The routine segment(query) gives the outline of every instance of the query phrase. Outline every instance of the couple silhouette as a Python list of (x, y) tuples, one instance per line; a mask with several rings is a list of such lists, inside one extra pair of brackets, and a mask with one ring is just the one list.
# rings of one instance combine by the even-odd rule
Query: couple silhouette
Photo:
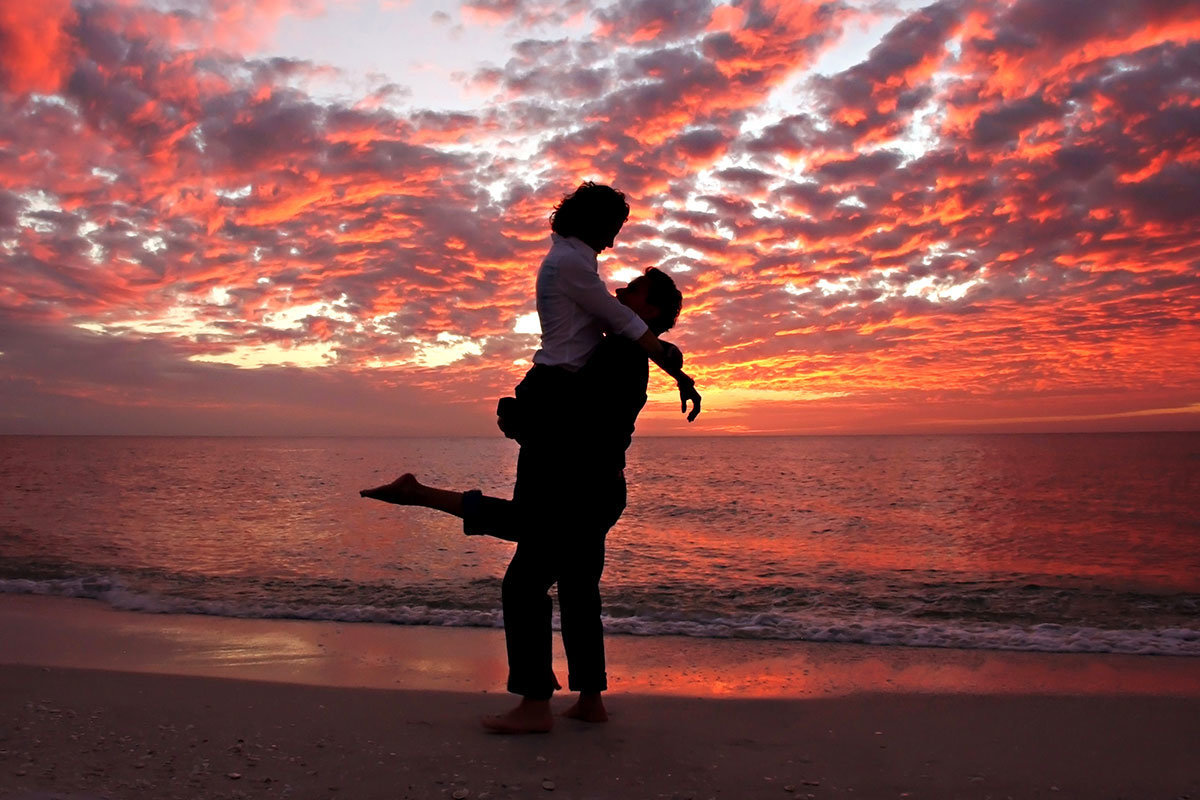
[(700, 413), (701, 399), (691, 378), (683, 372), (681, 351), (658, 336), (674, 327), (683, 297), (668, 274), (652, 267), (611, 295), (598, 274), (597, 255), (612, 246), (630, 211), (622, 192), (588, 181), (563, 198), (550, 215), (552, 245), (537, 271), (536, 296), (542, 335), (532, 366), (514, 392), (496, 405), (500, 430), (520, 445), (512, 500), (490, 497), (477, 490), (457, 491), (424, 485), (410, 472), (388, 484), (360, 492), (361, 496), (395, 504), (421, 506), (461, 517), (466, 535), (488, 535), (518, 543), (502, 582), (502, 608), (509, 670), (507, 689), (522, 700), (506, 713), (482, 717), (482, 726), (496, 733), (544, 733), (554, 726), (549, 699), (561, 687), (552, 669), (551, 586), (558, 584), (562, 637), (568, 664), (568, 688), (580, 695), (563, 716), (597, 724), (609, 718), (601, 696), (607, 687), (599, 584), (604, 566), (606, 535), (626, 507), (625, 458), (638, 415), (645, 404), (650, 360), (676, 380), (689, 423)]

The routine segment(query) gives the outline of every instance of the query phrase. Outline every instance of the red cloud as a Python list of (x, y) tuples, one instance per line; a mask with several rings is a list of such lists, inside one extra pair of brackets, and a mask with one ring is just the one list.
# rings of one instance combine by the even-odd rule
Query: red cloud
[(45, 0), (39, 3), (11, 2), (0, 4), (0, 84), (6, 91), (18, 94), (31, 91), (50, 93), (59, 89), (72, 69), (73, 42), (69, 30), (75, 20), (75, 13), (69, 0)]
[[(296, 88), (295, 76), (323, 69), (309, 62), (239, 56), (240, 35), (294, 5), (223, 2), (184, 14), (131, 3), (51, 4), (40, 28), (5, 6), (0, 129), (0, 308), (7, 408), (111, 409), (158, 384), (181, 407), (193, 382), (212, 382), (197, 397), (240, 396), (248, 403), (291, 403), (233, 368), (187, 360), (264, 353), (322, 364), (320, 378), (270, 373), (300, 393), (363, 392), (367, 411), (389, 386), (404, 386), (410, 408), (468, 407), (454, 424), (481, 434), (490, 427), (490, 398), (510, 388), (537, 340), (513, 331), (517, 319), (533, 311), (532, 272), (546, 245), (548, 210), (582, 179), (606, 180), (629, 192), (634, 214), (602, 269), (662, 267), (675, 274), (687, 298), (676, 337), (711, 398), (712, 430), (869, 429), (888, 409), (904, 408), (902, 426), (1037, 416), (1141, 420), (1132, 410), (1189, 408), (1197, 396), (1200, 236), (1200, 115), (1195, 100), (1200, 33), (1175, 4), (1149, 3), (1139, 15), (1112, 1), (1095, 6), (1099, 21), (1063, 27), (1062, 0), (1025, 0), (1002, 7), (946, 0), (903, 17), (861, 63), (830, 77), (805, 72), (859, 12), (835, 2), (745, 2), (689, 16), (672, 0), (628, 0), (597, 20), (603, 37), (519, 42), (505, 67), (487, 71), (499, 94), (477, 111), (394, 113), (381, 103), (319, 100)], [(514, 20), (543, 8), (539, 3), (476, 3)], [(43, 60), (13, 57), (12, 29), (19, 30)], [(650, 411), (651, 427), (676, 429)], [(441, 371), (424, 364), (458, 358)]]

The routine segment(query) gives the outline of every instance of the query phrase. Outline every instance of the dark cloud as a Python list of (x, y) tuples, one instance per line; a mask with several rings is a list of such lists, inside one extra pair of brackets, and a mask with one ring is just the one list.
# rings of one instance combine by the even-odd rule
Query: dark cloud
[(1020, 0), (999, 15), (994, 28), (996, 44), (1017, 52), (1051, 45), (1057, 48), (1066, 48), (1093, 40), (1118, 39), (1149, 27), (1188, 16), (1187, 4), (1171, 0), (1140, 0), (1136, 4), (1119, 0)]
[(715, 171), (714, 177), (719, 178), (726, 183), (750, 192), (760, 192), (776, 179), (776, 175), (756, 169), (741, 167), (733, 167)]
[(972, 139), (977, 145), (986, 146), (1004, 143), (1014, 147), (1018, 145), (1020, 135), (1023, 131), (1041, 121), (1056, 118), (1060, 115), (1060, 110), (1039, 96), (1032, 96), (997, 106), (980, 113), (975, 119), (972, 129)]
[(901, 162), (902, 156), (896, 151), (880, 150), (872, 153), (860, 155), (853, 158), (833, 160), (821, 164), (816, 171), (816, 177), (824, 183), (842, 184), (852, 182), (870, 183), (872, 179), (876, 179), (895, 169)]
[(778, 155), (797, 155), (818, 152), (826, 148), (838, 144), (849, 144), (845, 141), (839, 142), (826, 130), (820, 130), (818, 118), (808, 114), (799, 114), (786, 117), (765, 127), (758, 135), (745, 139), (742, 143), (743, 148), (748, 152), (767, 157)]
[(1200, 227), (1200, 205), (1194, 201), (1200, 196), (1200, 164), (1192, 162), (1187, 164), (1177, 163), (1167, 164), (1159, 171), (1143, 180), (1128, 184), (1125, 188), (1125, 193), (1130, 203), (1130, 209), (1137, 220), (1187, 226), (1190, 231)]
[(602, 35), (615, 37), (625, 40), (662, 42), (692, 36), (704, 30), (709, 22), (713, 4), (710, 0), (619, 0), (610, 6), (596, 10), (594, 16), (600, 24)]
[(729, 138), (720, 130), (711, 128), (688, 131), (673, 139), (670, 146), (682, 154), (699, 159), (707, 159), (712, 157), (724, 148)]

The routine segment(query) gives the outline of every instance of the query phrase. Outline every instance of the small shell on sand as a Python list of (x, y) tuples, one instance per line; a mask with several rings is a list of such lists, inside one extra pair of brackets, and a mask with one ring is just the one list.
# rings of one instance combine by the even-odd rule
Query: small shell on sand
[(547, 779), (542, 782), (542, 788), (547, 791), (552, 791), (556, 788), (554, 782)]
[(470, 793), (469, 789), (465, 788), (459, 788), (453, 792), (452, 797), (456, 800), (465, 800), (465, 798), (469, 797)]

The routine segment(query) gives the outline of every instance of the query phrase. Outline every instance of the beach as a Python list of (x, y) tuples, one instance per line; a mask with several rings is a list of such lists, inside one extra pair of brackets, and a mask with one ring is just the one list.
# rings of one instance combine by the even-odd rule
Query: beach
[(3, 595), (0, 605), (0, 795), (7, 797), (276, 797), (437, 798), (1048, 797), (1163, 798), (1200, 797), (1200, 670), (1191, 658), (1038, 653), (628, 636), (610, 636), (611, 722), (597, 726), (561, 718), (548, 736), (490, 736), (477, 724), (479, 715), (504, 709), (502, 633), (494, 630), (128, 613), (88, 600)]

